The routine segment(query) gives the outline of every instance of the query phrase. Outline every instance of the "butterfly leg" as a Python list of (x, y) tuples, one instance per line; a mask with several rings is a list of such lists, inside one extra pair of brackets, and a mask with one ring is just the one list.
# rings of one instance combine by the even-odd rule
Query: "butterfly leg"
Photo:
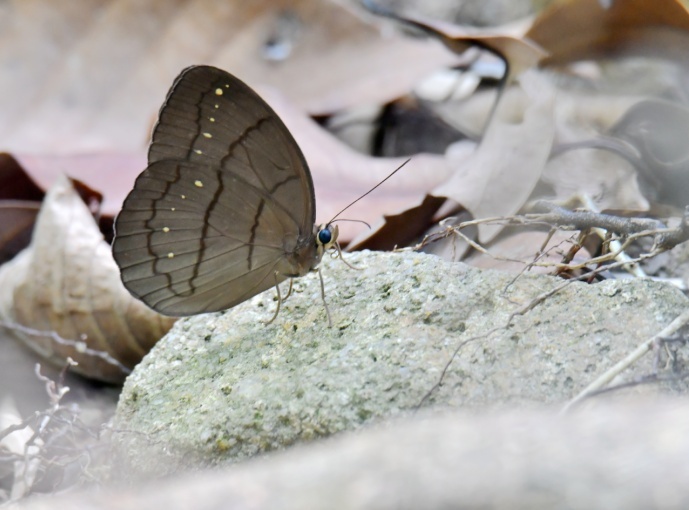
[(337, 255), (335, 255), (332, 251), (331, 254), (332, 258), (336, 258), (339, 257), (342, 262), (346, 264), (349, 268), (356, 270), (362, 270), (365, 268), (358, 267), (351, 264), (343, 257), (343, 254), (340, 246), (338, 242), (335, 242), (333, 246), (336, 250), (337, 251)]
[(326, 312), (328, 320), (329, 327), (332, 327), (332, 323), (331, 316), (327, 302), (325, 296), (324, 281), (322, 275), (321, 269), (319, 268), (317, 269), (319, 276), (320, 282), (321, 294), (323, 302)]
[[(264, 324), (268, 325), (271, 324), (277, 317), (281, 307), (282, 299), (281, 295), (278, 281), (277, 277), (279, 276), (277, 270), (274, 274), (275, 278), (275, 287), (277, 295), (277, 307), (275, 312), (271, 319)], [(290, 293), (291, 291), (291, 278), (290, 280)]]
[(286, 295), (283, 300), (285, 300), (291, 295), (293, 288), (293, 283), (294, 279), (290, 277), (289, 282), (289, 286), (288, 291)]

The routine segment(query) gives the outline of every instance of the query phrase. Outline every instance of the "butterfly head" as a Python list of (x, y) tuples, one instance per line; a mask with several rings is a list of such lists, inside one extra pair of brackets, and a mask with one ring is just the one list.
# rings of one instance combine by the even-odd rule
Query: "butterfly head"
[(315, 236), (319, 260), (324, 252), (337, 245), (337, 241), (339, 230), (337, 225), (327, 224), (321, 224), (315, 228)]

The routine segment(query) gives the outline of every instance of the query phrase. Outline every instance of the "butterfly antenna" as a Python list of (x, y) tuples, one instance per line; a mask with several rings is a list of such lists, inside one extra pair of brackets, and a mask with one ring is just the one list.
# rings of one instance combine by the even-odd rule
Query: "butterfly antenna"
[(329, 224), (334, 222), (340, 214), (341, 214), (349, 208), (372, 192), (393, 176), (396, 173), (406, 165), (412, 158), (409, 158), (386, 177), (372, 188), (368, 191), (349, 204), (335, 215), (328, 223)]
[(336, 219), (331, 221), (330, 223), (341, 222), (345, 221), (350, 222), (354, 222), (361, 223), (365, 225), (370, 229), (371, 229), (371, 225), (365, 221), (363, 220), (355, 219), (339, 218), (341, 219)]

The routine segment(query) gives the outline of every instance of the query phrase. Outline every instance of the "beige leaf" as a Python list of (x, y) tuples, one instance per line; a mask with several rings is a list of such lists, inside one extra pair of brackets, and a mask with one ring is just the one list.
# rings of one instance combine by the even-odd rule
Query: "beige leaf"
[(523, 37), (527, 24), (520, 22), (498, 27), (483, 29), (465, 26), (461, 26), (438, 20), (424, 20), (418, 17), (411, 18), (401, 17), (399, 19), (439, 39), (447, 48), (456, 53), (462, 53), (472, 47), (484, 48), (503, 59), (507, 66), (507, 73), (510, 78), (515, 77), (535, 65), (548, 54), (531, 40)]
[[(86, 376), (109, 382), (121, 382), (126, 374), (116, 365), (84, 351), (88, 349), (105, 353), (126, 367), (132, 368), (171, 326), (175, 319), (160, 316), (130, 296), (120, 281), (118, 269), (111, 255), (110, 248), (103, 238), (89, 211), (64, 175), (50, 189), (43, 203), (34, 231), (31, 245), (11, 261), (0, 268), (0, 318), (6, 323), (18, 325), (14, 333), (38, 353), (56, 363), (62, 363), (69, 356), (80, 364), (74, 369)], [(27, 328), (39, 332), (52, 332), (72, 344), (66, 346), (47, 335), (29, 334)]]
[[(537, 183), (550, 154), (554, 133), (554, 91), (545, 79), (534, 72), (523, 73), (519, 81), (528, 99), (521, 123), (511, 123), (500, 117), (500, 110), (487, 129), (486, 134), (474, 154), (460, 163), (452, 177), (446, 182), (433, 190), (432, 195), (444, 196), (464, 206), (477, 218), (512, 215), (518, 211), (527, 200)], [(479, 237), (484, 242), (490, 241), (502, 228), (498, 225), (479, 225)]]
[[(152, 2), (130, 0), (76, 1), (65, 7), (50, 0), (34, 0), (30, 2), (11, 2), (5, 20), (0, 12), (0, 110), (0, 133), (4, 150), (20, 153), (68, 154), (74, 152), (133, 151), (145, 146), (157, 111), (174, 77), (185, 67), (194, 64), (213, 64), (225, 69), (255, 87), (263, 84), (279, 87), (287, 97), (312, 114), (321, 114), (358, 104), (387, 102), (407, 92), (419, 79), (435, 69), (454, 63), (457, 58), (433, 41), (409, 39), (398, 34), (384, 33), (369, 16), (365, 19), (342, 2), (317, 0), (258, 0), (242, 2), (208, 0)], [(285, 22), (287, 26), (284, 43), (289, 50), (284, 60), (271, 60), (265, 56), (266, 44), (283, 36)]]
[(547, 164), (542, 177), (543, 182), (551, 188), (556, 199), (565, 200), (575, 195), (581, 195), (591, 197), (595, 200), (596, 205), (602, 210), (632, 210), (641, 211), (648, 210), (649, 205), (640, 190), (631, 164), (620, 156), (609, 151), (585, 149), (568, 151), (551, 159)]
[[(326, 222), (347, 205), (371, 189), (407, 159), (405, 158), (376, 158), (359, 153), (343, 143), (315, 122), (274, 88), (260, 87), (257, 91), (275, 110), (287, 126), (305, 155), (315, 183), (317, 221)], [(110, 154), (102, 155), (95, 154), (64, 157), (23, 156), (18, 158), (30, 174), (45, 189), (58, 178), (61, 170), (68, 169), (93, 188), (105, 191), (102, 211), (113, 216), (119, 211), (125, 196), (131, 189), (136, 176), (146, 167), (145, 155)], [(373, 222), (385, 214), (404, 208), (447, 179), (452, 171), (442, 155), (420, 154), (413, 157), (409, 165), (371, 195), (358, 203), (342, 217)], [(360, 224), (340, 223), (340, 239), (346, 242), (363, 229)]]

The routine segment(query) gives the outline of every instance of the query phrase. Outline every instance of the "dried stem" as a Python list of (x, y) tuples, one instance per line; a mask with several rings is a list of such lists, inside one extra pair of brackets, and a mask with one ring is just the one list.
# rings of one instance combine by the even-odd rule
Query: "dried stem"
[[(114, 366), (121, 370), (124, 374), (129, 375), (131, 370), (105, 351), (98, 350), (87, 347), (86, 342), (67, 339), (62, 337), (54, 331), (45, 331), (33, 329), (14, 322), (0, 321), (0, 326), (13, 331), (17, 331), (27, 335), (44, 338), (48, 338), (56, 344), (73, 348), (79, 353), (99, 358), (105, 362)], [(77, 364), (72, 360), (70, 364), (72, 366)]]
[[(590, 211), (572, 211), (546, 201), (537, 201), (532, 208), (534, 212), (522, 216), (486, 218), (464, 222), (456, 226), (449, 226), (443, 231), (430, 235), (413, 249), (418, 249), (441, 238), (456, 236), (481, 253), (490, 254), (484, 247), (461, 232), (463, 228), (479, 224), (500, 222), (510, 225), (547, 225), (553, 228), (583, 232), (598, 229), (610, 248), (608, 252), (580, 263), (571, 263), (571, 256), (563, 263), (539, 262), (544, 254), (544, 246), (534, 259), (528, 262), (494, 256), (498, 260), (524, 263), (526, 269), (536, 266), (554, 268), (571, 272), (593, 266), (598, 266), (582, 274), (566, 280), (522, 305), (508, 316), (503, 325), (493, 328), (487, 332), (467, 339), (457, 345), (443, 369), (437, 382), (423, 397), (417, 407), (421, 407), (441, 385), (451, 365), (463, 347), (470, 343), (490, 336), (509, 327), (516, 316), (523, 315), (575, 281), (590, 279), (602, 272), (618, 268), (625, 268), (639, 274), (636, 268), (638, 263), (653, 257), (689, 239), (689, 206), (685, 211), (679, 226), (673, 229), (668, 228), (660, 221), (653, 219), (624, 218)], [(654, 245), (650, 251), (632, 259), (624, 252), (635, 240), (650, 236), (654, 237)], [(654, 338), (648, 341), (613, 368), (623, 369), (647, 351), (659, 335), (667, 336), (670, 329), (666, 329)], [(583, 392), (570, 405), (606, 384), (614, 375), (612, 369)]]
[(676, 318), (667, 326), (662, 330), (641, 344), (625, 358), (614, 365), (590, 384), (564, 406), (561, 413), (565, 413), (578, 403), (595, 392), (601, 389), (616, 377), (616, 376), (629, 367), (665, 338), (672, 335), (689, 322), (689, 309)]

